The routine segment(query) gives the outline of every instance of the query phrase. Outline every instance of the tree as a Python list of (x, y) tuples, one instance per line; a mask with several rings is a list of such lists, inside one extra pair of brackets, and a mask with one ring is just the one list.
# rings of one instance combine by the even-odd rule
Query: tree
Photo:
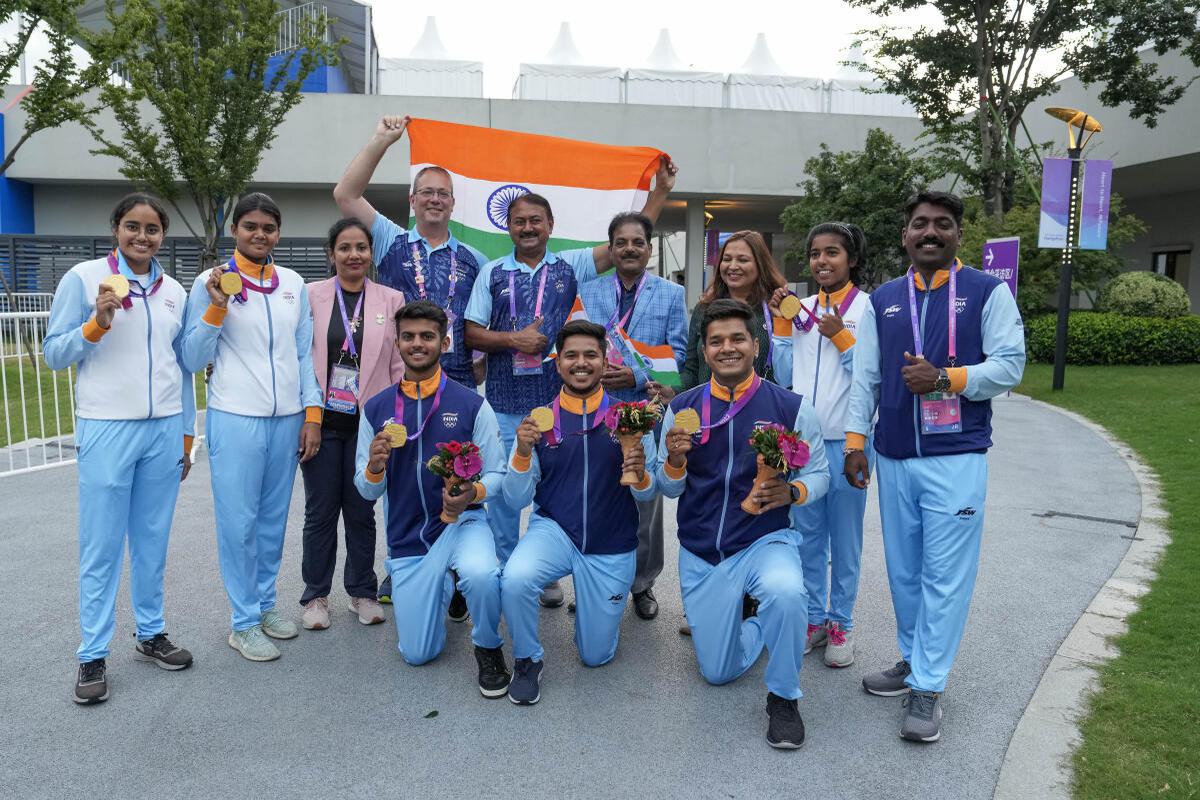
[[(112, 29), (93, 37), (89, 46), (96, 59), (115, 66), (122, 80), (108, 84), (101, 95), (113, 108), (120, 134), (119, 143), (97, 125), (91, 131), (102, 147), (93, 152), (121, 159), (123, 176), (169, 200), (202, 246), (201, 270), (215, 264), (221, 229), (240, 193), (246, 188), (288, 112), (302, 100), (301, 84), (319, 65), (336, 65), (339, 43), (326, 42), (327, 20), (322, 13), (305, 24), (296, 47), (288, 52), (280, 65), (271, 64), (270, 57), (277, 48), (279, 25), (275, 0), (129, 0), (119, 15), (110, 3), (107, 16)], [(203, 231), (199, 233), (177, 204), (185, 194), (194, 204)]]
[(833, 153), (825, 143), (820, 144), (820, 153), (805, 163), (804, 196), (786, 208), (780, 217), (785, 230), (800, 239), (788, 255), (806, 265), (809, 257), (803, 250), (807, 231), (818, 222), (833, 221), (853, 222), (863, 228), (867, 239), (867, 252), (862, 277), (867, 286), (873, 286), (902, 271), (908, 260), (900, 243), (904, 220), (903, 206), (906, 200), (942, 174), (935, 163), (901, 147), (895, 139), (881, 129), (870, 129), (863, 151)]
[(1086, 85), (1101, 84), (1100, 100), (1107, 106), (1129, 103), (1131, 116), (1154, 128), (1160, 113), (1179, 100), (1192, 80), (1160, 73), (1158, 66), (1144, 56), (1147, 45), (1160, 55), (1176, 49), (1200, 66), (1200, 3), (1177, 0), (994, 0), (847, 0), (888, 20), (931, 6), (941, 16), (941, 25), (908, 31), (889, 25), (860, 32), (876, 62), (855, 65), (876, 75), (886, 92), (904, 96), (917, 110), (928, 129), (945, 142), (956, 144), (970, 157), (965, 176), (977, 186), (986, 214), (998, 222), (1013, 205), (1020, 156), (1012, 152), (1025, 114), (1032, 104), (1058, 91), (1057, 80), (1072, 71)]

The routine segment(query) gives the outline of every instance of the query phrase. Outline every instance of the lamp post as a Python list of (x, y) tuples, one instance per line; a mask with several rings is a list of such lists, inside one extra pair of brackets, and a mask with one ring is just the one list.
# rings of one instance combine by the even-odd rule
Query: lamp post
[(1071, 162), (1069, 203), (1066, 236), (1062, 251), (1056, 334), (1055, 356), (1052, 389), (1059, 392), (1063, 389), (1066, 363), (1068, 323), (1072, 288), (1073, 255), (1078, 235), (1080, 202), (1079, 188), (1083, 149), (1094, 133), (1103, 129), (1100, 123), (1085, 112), (1074, 109), (1059, 107), (1047, 107), (1046, 113), (1067, 123), (1068, 141), (1068, 157)]

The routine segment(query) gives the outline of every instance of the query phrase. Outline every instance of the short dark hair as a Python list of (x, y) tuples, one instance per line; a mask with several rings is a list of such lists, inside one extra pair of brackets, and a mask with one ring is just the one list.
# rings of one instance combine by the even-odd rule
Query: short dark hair
[(608, 230), (608, 239), (610, 246), (613, 242), (615, 233), (622, 225), (633, 223), (639, 224), (643, 228), (647, 241), (653, 236), (653, 222), (644, 214), (640, 212), (623, 212), (614, 216), (609, 225)]
[(805, 258), (811, 250), (814, 238), (819, 235), (829, 234), (838, 236), (842, 241), (847, 254), (854, 264), (850, 269), (850, 280), (852, 284), (861, 285), (862, 281), (862, 272), (866, 264), (866, 252), (867, 242), (864, 232), (859, 226), (849, 223), (832, 221), (819, 223), (811, 228), (808, 234), (805, 249)]
[(373, 238), (371, 232), (370, 227), (356, 217), (346, 217), (335, 222), (329, 230), (327, 240), (327, 250), (332, 251), (335, 247), (339, 236), (345, 231), (352, 228), (356, 228), (362, 231), (365, 235), (369, 246), (373, 247)]
[(607, 346), (607, 331), (602, 325), (586, 320), (572, 320), (563, 325), (558, 332), (556, 338), (556, 350), (561, 352), (568, 337), (578, 335), (591, 337), (599, 340), (601, 352), (605, 354)]
[(138, 205), (146, 205), (156, 212), (160, 220), (160, 224), (164, 233), (169, 229), (169, 219), (163, 203), (155, 196), (142, 192), (133, 192), (122, 197), (115, 206), (110, 216), (110, 228), (115, 230), (125, 215)]
[(956, 226), (961, 227), (964, 211), (963, 201), (956, 195), (947, 192), (933, 191), (924, 191), (913, 195), (907, 200), (904, 207), (905, 215), (905, 226), (909, 223), (917, 206), (924, 203), (941, 207), (950, 212), (955, 220)]
[(396, 336), (399, 337), (400, 323), (405, 320), (430, 320), (437, 324), (442, 338), (446, 335), (448, 324), (448, 318), (444, 310), (438, 305), (428, 301), (420, 300), (407, 303), (397, 310), (394, 317), (396, 328)]
[(701, 347), (706, 339), (709, 324), (715, 321), (734, 318), (743, 320), (748, 331), (754, 335), (754, 314), (750, 306), (743, 302), (730, 298), (720, 298), (708, 303), (701, 318)]
[[(427, 173), (432, 172), (443, 174), (452, 183), (452, 176), (445, 168), (435, 165), (429, 165), (419, 170), (413, 178), (410, 191), (410, 194), (416, 194), (420, 179)], [(452, 188), (450, 193), (454, 194)]]
[(543, 196), (537, 193), (527, 192), (516, 197), (510, 202), (506, 211), (506, 224), (511, 218), (511, 210), (514, 205), (519, 202), (523, 202), (542, 207), (545, 211), (549, 220), (553, 222), (553, 213), (549, 201)]
[(267, 194), (260, 192), (252, 192), (241, 197), (235, 206), (231, 215), (231, 224), (235, 226), (242, 217), (251, 212), (260, 211), (272, 217), (278, 226), (282, 227), (281, 211), (276, 202)]

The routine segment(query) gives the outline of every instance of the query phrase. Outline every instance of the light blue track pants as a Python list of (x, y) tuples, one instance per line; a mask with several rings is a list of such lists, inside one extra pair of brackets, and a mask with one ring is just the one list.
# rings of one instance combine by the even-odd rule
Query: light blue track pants
[[(486, 501), (489, 523), (495, 537), (496, 553), (502, 569), (507, 562), (518, 542), (522, 508), (511, 508), (504, 499), (503, 493), (498, 491)], [(496, 413), (497, 420), (506, 464), (507, 465), (514, 445), (516, 429), (526, 415)]]
[(877, 471), (885, 556), (897, 627), (898, 646), (902, 657), (911, 664), (912, 672), (906, 683), (912, 688), (942, 693), (963, 635), (979, 562), (987, 483), (986, 455), (978, 453), (956, 455), (895, 460), (879, 455)]
[(262, 613), (276, 606), (276, 584), (281, 562), (285, 530), (298, 461), (299, 434), (304, 421), (304, 413), (272, 417), (245, 416), (209, 409), (206, 415), (206, 433), (209, 452), (220, 568), (232, 610), (231, 624), (234, 631), (246, 630), (260, 623)]
[(549, 518), (533, 513), (525, 535), (521, 539), (504, 569), (501, 584), (501, 595), (504, 613), (513, 641), (514, 657), (543, 661), (544, 653), (538, 633), (539, 613), (538, 599), (542, 589), (549, 582), (572, 574), (576, 601), (575, 640), (579, 655), (585, 666), (596, 667), (611, 661), (617, 650), (620, 624), (626, 604), (626, 596), (634, 580), (636, 569), (636, 548), (625, 553), (598, 555), (581, 553), (558, 524)]
[[(828, 493), (815, 502), (791, 508), (793, 526), (801, 535), (800, 553), (804, 568), (805, 589), (808, 595), (808, 624), (819, 625), (828, 620), (839, 623), (846, 630), (853, 629), (853, 611), (858, 592), (867, 491), (850, 486), (843, 476), (844, 440), (825, 442), (831, 479)], [(873, 458), (873, 449), (869, 444), (867, 450)]]
[(127, 537), (130, 556), (130, 589), (138, 639), (146, 640), (163, 631), (163, 580), (170, 530), (182, 473), (183, 437), (182, 414), (168, 417), (142, 420), (77, 420), (79, 507), (79, 595), (81, 642), (77, 654), (80, 663), (107, 657), (115, 626), (115, 605)]
[[(767, 534), (746, 548), (714, 566), (681, 547), (679, 551), (679, 573), (683, 602), (701, 674), (708, 682), (718, 685), (735, 680), (754, 664), (765, 645), (769, 653), (764, 682), (770, 692), (787, 699), (801, 698), (799, 676), (805, 643), (807, 620), (807, 604), (797, 534), (790, 528)], [(759, 601), (757, 616), (742, 621), (742, 598), (747, 592)]]
[(446, 615), (454, 587), (448, 571), (452, 569), (458, 574), (457, 588), (464, 595), (473, 624), (472, 640), (475, 645), (490, 649), (504, 644), (498, 632), (501, 611), (500, 590), (500, 569), (496, 557), (494, 540), (484, 510), (468, 510), (462, 515), (457, 523), (447, 527), (425, 555), (386, 559), (385, 566), (392, 581), (392, 600), (400, 653), (407, 663), (418, 666), (434, 659), (443, 651), (446, 638)]

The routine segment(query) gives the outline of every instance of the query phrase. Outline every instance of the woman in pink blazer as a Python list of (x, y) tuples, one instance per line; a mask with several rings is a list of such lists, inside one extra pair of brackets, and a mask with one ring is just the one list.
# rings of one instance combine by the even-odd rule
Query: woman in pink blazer
[(357, 219), (349, 218), (338, 221), (330, 230), (327, 249), (335, 274), (332, 278), (307, 286), (313, 318), (313, 362), (324, 401), (321, 448), (316, 456), (301, 465), (306, 495), (303, 537), (302, 574), (306, 587), (299, 603), (304, 607), (302, 626), (313, 631), (330, 626), (328, 603), (336, 561), (338, 513), (344, 522), (347, 555), (343, 582), (350, 599), (350, 607), (363, 625), (383, 622), (383, 609), (376, 599), (377, 579), (374, 571), (376, 532), (374, 505), (359, 494), (353, 482), (361, 403), (402, 380), (404, 365), (395, 346), (395, 313), (405, 302), (402, 294), (368, 279), (372, 264), (372, 240), (369, 228)]

